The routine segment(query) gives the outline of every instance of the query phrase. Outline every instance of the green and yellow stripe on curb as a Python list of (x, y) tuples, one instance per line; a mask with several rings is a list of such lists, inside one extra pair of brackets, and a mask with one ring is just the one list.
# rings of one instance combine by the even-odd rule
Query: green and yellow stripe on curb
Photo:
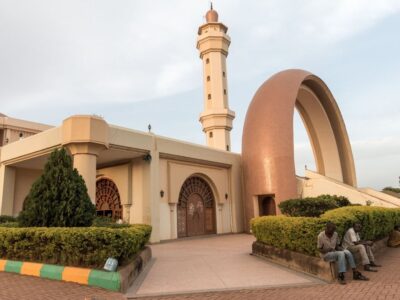
[(68, 267), (38, 263), (4, 260), (0, 259), (0, 271), (9, 272), (25, 275), (34, 276), (43, 278), (73, 282), (81, 284), (99, 287), (115, 291), (120, 291), (121, 285), (121, 280), (119, 272), (108, 272), (99, 270), (73, 267)]

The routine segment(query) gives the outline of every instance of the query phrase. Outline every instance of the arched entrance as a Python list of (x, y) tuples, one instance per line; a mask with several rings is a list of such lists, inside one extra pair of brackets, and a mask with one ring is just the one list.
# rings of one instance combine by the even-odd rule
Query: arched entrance
[(177, 226), (178, 238), (216, 233), (216, 229), (215, 202), (212, 190), (207, 182), (200, 177), (192, 176), (187, 179), (182, 186), (177, 207)]
[(122, 207), (120, 197), (117, 186), (115, 184), (112, 180), (106, 178), (102, 178), (96, 181), (96, 210), (98, 216), (105, 216), (110, 217), (116, 220), (118, 219), (122, 219)]
[[(295, 173), (293, 131), (293, 123), (294, 109), (297, 109), (302, 119), (307, 131), (313, 151), (318, 173), (325, 176), (352, 186), (356, 186), (356, 175), (351, 147), (344, 122), (337, 103), (326, 85), (320, 78), (306, 71), (300, 70), (287, 70), (276, 74), (266, 81), (257, 91), (248, 109), (243, 130), (242, 145), (242, 155), (245, 189), (246, 224), (254, 216), (260, 195), (274, 194), (276, 204), (288, 199), (297, 197), (297, 183)], [(280, 209), (276, 208), (278, 214)]]

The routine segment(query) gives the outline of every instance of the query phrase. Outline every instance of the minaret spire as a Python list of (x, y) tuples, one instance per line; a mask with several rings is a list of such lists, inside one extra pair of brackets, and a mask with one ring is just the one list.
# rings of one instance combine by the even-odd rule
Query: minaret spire
[(206, 23), (199, 27), (198, 35), (197, 48), (200, 53), (200, 57), (203, 61), (204, 103), (204, 109), (200, 116), (200, 121), (206, 136), (206, 141), (208, 146), (228, 151), (231, 149), (230, 134), (232, 127), (232, 122), (235, 117), (235, 113), (229, 109), (228, 97), (226, 59), (230, 42), (230, 38), (227, 34), (228, 27), (218, 21), (218, 13), (214, 9), (211, 1), (210, 9), (206, 14)]

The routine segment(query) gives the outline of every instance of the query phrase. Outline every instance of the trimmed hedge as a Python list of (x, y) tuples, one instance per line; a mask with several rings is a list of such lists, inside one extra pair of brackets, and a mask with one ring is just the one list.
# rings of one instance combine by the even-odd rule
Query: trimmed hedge
[(0, 218), (0, 224), (11, 222), (17, 222), (17, 218), (13, 217), (14, 216), (1, 215)]
[(113, 257), (118, 259), (120, 265), (124, 265), (138, 253), (149, 240), (151, 233), (151, 226), (138, 224), (123, 228), (90, 227), (84, 228), (64, 228), (60, 227), (48, 228), (39, 227), (25, 228), (4, 228), (0, 227), (0, 258), (6, 259), (28, 261), (62, 265), (99, 268), (103, 267), (108, 257)]
[(118, 228), (122, 228), (129, 227), (132, 225), (124, 223), (119, 224), (114, 220), (110, 217), (98, 216), (93, 220), (93, 222), (91, 226), (94, 227), (99, 227)]
[(341, 207), (352, 205), (346, 197), (334, 195), (321, 195), (317, 197), (310, 197), (299, 199), (290, 199), (282, 202), (278, 205), (282, 213), (289, 216), (296, 217), (318, 217), (327, 211)]
[(318, 256), (318, 251), (316, 247), (317, 239), (318, 234), (323, 231), (327, 222), (330, 221), (336, 223), (338, 235), (342, 237), (348, 228), (352, 226), (354, 222), (360, 222), (363, 227), (361, 234), (361, 238), (371, 240), (375, 240), (387, 236), (393, 229), (395, 225), (400, 223), (400, 209), (362, 206), (352, 206), (348, 207), (344, 207), (329, 211), (324, 214), (319, 218), (311, 217), (268, 216), (255, 218), (251, 220), (251, 228), (256, 240), (275, 247), (302, 253), (309, 255)]

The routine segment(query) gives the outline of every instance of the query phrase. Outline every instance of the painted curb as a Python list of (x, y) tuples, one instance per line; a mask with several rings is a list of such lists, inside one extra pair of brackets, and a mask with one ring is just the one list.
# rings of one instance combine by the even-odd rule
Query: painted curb
[(78, 283), (81, 284), (98, 287), (114, 291), (120, 291), (121, 287), (121, 277), (119, 272), (108, 272), (99, 270), (73, 267), (68, 267), (38, 263), (4, 260), (0, 259), (0, 271), (15, 273), (19, 274), (44, 278)]

